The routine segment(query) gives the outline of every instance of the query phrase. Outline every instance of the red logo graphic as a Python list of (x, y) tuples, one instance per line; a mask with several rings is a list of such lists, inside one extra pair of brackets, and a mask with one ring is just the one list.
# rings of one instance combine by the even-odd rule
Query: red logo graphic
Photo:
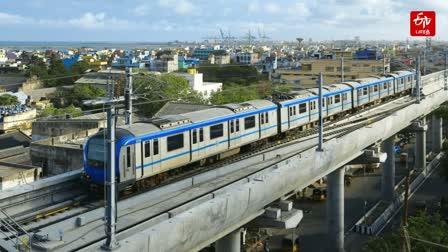
[(436, 32), (436, 13), (433, 11), (411, 11), (410, 14), (410, 32), (411, 36), (435, 36)]

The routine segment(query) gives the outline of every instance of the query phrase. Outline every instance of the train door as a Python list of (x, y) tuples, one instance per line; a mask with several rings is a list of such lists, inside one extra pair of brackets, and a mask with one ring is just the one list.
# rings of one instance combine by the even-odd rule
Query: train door
[(152, 151), (151, 155), (152, 154), (150, 159), (152, 164), (152, 172), (155, 174), (159, 172), (160, 172), (161, 166), (161, 161), (162, 157), (160, 149), (160, 142), (159, 138), (157, 138), (151, 140)]
[(135, 147), (134, 145), (130, 145), (128, 146), (123, 146), (120, 153), (121, 153), (120, 166), (119, 172), (120, 172), (119, 176), (121, 184), (132, 183), (134, 182), (136, 177), (135, 154)]
[[(191, 160), (196, 160), (201, 159), (204, 155), (203, 156), (204, 151), (202, 150), (204, 145), (203, 136), (203, 128), (195, 128), (197, 129), (193, 129), (190, 131), (191, 137)], [(201, 133), (202, 131), (202, 135)], [(202, 138), (202, 142), (201, 140)]]
[(241, 136), (240, 119), (238, 118), (229, 121), (229, 148), (235, 146), (239, 146), (241, 143)]

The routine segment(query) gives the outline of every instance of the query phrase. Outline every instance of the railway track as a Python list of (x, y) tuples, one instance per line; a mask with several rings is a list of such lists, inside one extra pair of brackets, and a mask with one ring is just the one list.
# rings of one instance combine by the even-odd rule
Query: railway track
[[(415, 102), (413, 101), (409, 101), (397, 107), (379, 113), (371, 116), (369, 116), (362, 120), (357, 120), (356, 125), (351, 125), (343, 129), (339, 129), (326, 133), (326, 137), (330, 138), (334, 138), (344, 134), (348, 134), (348, 133), (381, 120), (391, 114)], [(278, 143), (262, 149), (246, 154), (234, 159), (217, 164), (207, 167), (208, 171), (224, 165), (228, 165), (239, 160), (247, 158), (252, 155), (259, 154), (263, 152), (272, 151), (272, 147), (277, 148), (283, 148), (287, 145), (296, 144), (300, 141), (307, 141), (300, 139), (294, 139), (282, 144)], [(299, 150), (296, 152), (285, 155), (275, 161), (245, 175), (244, 177), (248, 177), (252, 175), (256, 174), (265, 169), (267, 169), (275, 165), (304, 151), (317, 147), (317, 143), (309, 148)], [(124, 233), (158, 216), (159, 214), (148, 216), (146, 216), (135, 223), (126, 227), (121, 228), (117, 228), (117, 233), (120, 234)], [(86, 243), (76, 248), (76, 250), (86, 248), (105, 239), (105, 235)], [(230, 179), (221, 185), (212, 190), (217, 191), (230, 185), (240, 180), (241, 178)], [(188, 202), (192, 202), (211, 193), (209, 192), (204, 192), (204, 193), (197, 195)], [(170, 212), (186, 203), (183, 203), (163, 210), (166, 212)], [(133, 212), (119, 216), (122, 218)], [(346, 126), (349, 125), (345, 123), (342, 125)], [(200, 172), (206, 172), (205, 169)]]
[[(72, 200), (61, 201), (54, 204), (45, 206), (31, 212), (26, 212), (17, 218), (17, 222), (22, 225), (26, 226), (31, 223), (35, 223), (46, 219), (48, 220), (34, 226), (29, 231), (37, 230), (63, 220), (74, 217), (83, 213), (102, 207), (103, 203), (99, 200), (94, 201), (88, 200), (86, 191), (78, 197)], [(183, 173), (165, 180), (160, 185), (144, 190), (122, 196), (120, 200), (135, 196), (167, 185), (194, 175), (206, 172), (250, 157), (281, 148), (303, 141), (307, 141), (317, 137), (318, 128), (310, 128), (284, 139), (264, 145), (263, 147), (222, 160), (210, 165), (194, 170)], [(324, 124), (324, 138), (341, 136), (357, 129), (364, 127), (369, 124), (379, 120), (413, 102), (409, 101), (398, 107), (369, 116), (357, 118), (356, 117), (384, 104), (376, 104), (359, 111), (354, 114), (347, 114), (348, 116), (329, 121)], [(400, 97), (389, 101), (393, 102), (407, 97)], [(340, 122), (349, 118), (356, 118), (347, 122)], [(67, 212), (71, 212), (61, 217), (57, 216)], [(24, 202), (16, 202), (17, 206)]]

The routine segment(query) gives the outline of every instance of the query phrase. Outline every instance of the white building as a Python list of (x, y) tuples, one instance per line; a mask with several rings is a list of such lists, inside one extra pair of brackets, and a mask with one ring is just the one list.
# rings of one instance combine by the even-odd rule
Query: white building
[(203, 79), (203, 75), (202, 73), (198, 73), (195, 71), (191, 71), (194, 69), (191, 69), (189, 73), (175, 73), (175, 75), (184, 77), (188, 80), (190, 85), (193, 89), (194, 90), (198, 92), (206, 99), (210, 98), (211, 94), (222, 90), (222, 83), (214, 82), (204, 82)]
[(8, 59), (6, 55), (6, 50), (2, 49), (0, 49), (0, 63), (4, 63), (8, 61)]

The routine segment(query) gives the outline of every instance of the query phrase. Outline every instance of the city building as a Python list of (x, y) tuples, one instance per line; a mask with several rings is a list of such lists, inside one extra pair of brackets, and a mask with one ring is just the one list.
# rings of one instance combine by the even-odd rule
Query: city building
[(9, 60), (8, 59), (6, 55), (6, 50), (2, 49), (0, 49), (0, 64), (5, 63)]
[(201, 60), (208, 60), (210, 54), (214, 53), (215, 49), (213, 48), (195, 48), (193, 52), (193, 53), (192, 57), (197, 58)]
[(15, 106), (0, 106), (0, 134), (10, 132), (19, 129), (23, 131), (30, 130), (32, 123), (36, 117), (36, 109), (32, 109), (22, 105)]
[[(323, 80), (325, 85), (337, 83), (341, 81), (341, 60), (304, 60), (300, 62), (300, 67), (297, 69), (279, 69), (275, 72), (280, 75), (280, 82), (285, 83), (297, 84), (303, 87), (315, 87), (316, 85), (317, 77), (321, 71), (324, 76)], [(344, 80), (352, 80), (360, 78), (364, 78), (373, 75), (383, 74), (383, 72), (390, 72), (390, 64), (389, 60), (344, 60)]]
[(201, 73), (197, 73), (195, 69), (191, 69), (190, 68), (189, 73), (175, 73), (175, 75), (183, 77), (187, 79), (188, 80), (191, 87), (200, 94), (206, 99), (210, 98), (211, 94), (222, 90), (222, 83), (214, 82), (204, 82), (203, 79), (203, 74)]
[(100, 60), (98, 56), (96, 55), (87, 55), (82, 57), (83, 61), (87, 62), (88, 65), (94, 67), (98, 67), (104, 69), (106, 66), (107, 68), (108, 63), (109, 62)]
[(240, 64), (255, 64), (260, 60), (259, 58), (259, 54), (257, 53), (244, 52), (240, 52), (236, 54), (236, 62)]
[(127, 55), (126, 55), (119, 57), (116, 61), (112, 62), (112, 67), (122, 69), (124, 69), (128, 67), (137, 68), (143, 68), (145, 67), (145, 63), (140, 62), (140, 58), (133, 56), (135, 55), (129, 54)]
[(171, 72), (178, 71), (179, 67), (178, 59), (178, 55), (177, 54), (171, 55), (165, 54), (158, 57), (158, 58), (151, 61), (150, 67), (150, 71), (163, 72)]
[(111, 81), (108, 77), (111, 77), (112, 81), (119, 81), (124, 85), (125, 81), (125, 70), (109, 69), (107, 70), (101, 70), (97, 72), (90, 72), (85, 74), (79, 79), (74, 83), (77, 84), (89, 84), (97, 88), (101, 88), (107, 91), (109, 82)]

